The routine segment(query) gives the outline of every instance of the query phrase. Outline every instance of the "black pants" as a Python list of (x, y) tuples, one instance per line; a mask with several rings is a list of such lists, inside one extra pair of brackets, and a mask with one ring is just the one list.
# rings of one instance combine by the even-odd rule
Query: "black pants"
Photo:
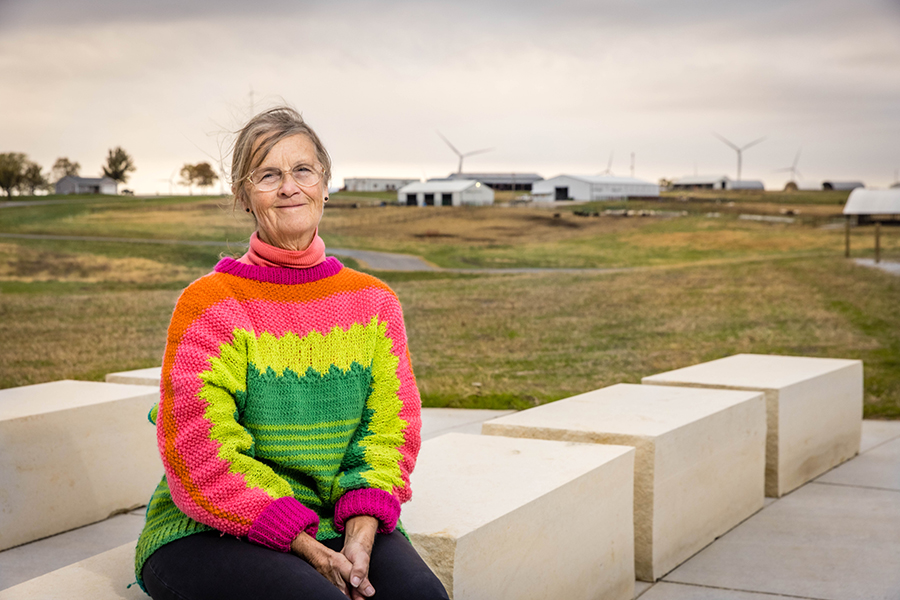
[[(176, 540), (156, 550), (143, 566), (142, 575), (145, 586), (154, 600), (240, 599), (245, 600), (262, 599), (347, 600), (341, 592), (304, 560), (291, 553), (282, 553), (230, 536), (221, 536), (216, 532), (204, 532)], [(448, 598), (442, 585), (403, 535), (396, 531), (388, 535), (377, 534), (370, 559), (369, 578), (376, 592), (373, 598), (377, 600), (435, 600)], [(331, 549), (340, 552), (344, 541), (342, 537), (322, 542)]]

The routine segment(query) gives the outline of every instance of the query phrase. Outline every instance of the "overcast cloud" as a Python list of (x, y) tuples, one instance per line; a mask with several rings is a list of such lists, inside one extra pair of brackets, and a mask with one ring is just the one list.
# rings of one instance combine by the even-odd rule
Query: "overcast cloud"
[(133, 155), (138, 168), (129, 186), (141, 192), (167, 191), (167, 179), (185, 163), (217, 158), (225, 151), (229, 136), (254, 111), (283, 99), (300, 109), (327, 143), (335, 161), (335, 184), (350, 176), (443, 176), (456, 168), (456, 158), (434, 132), (438, 129), (463, 151), (493, 146), (494, 151), (466, 160), (466, 171), (536, 171), (543, 175), (601, 172), (614, 151), (613, 173), (628, 175), (630, 152), (636, 153), (636, 176), (652, 180), (694, 173), (735, 174), (735, 154), (712, 136), (713, 130), (741, 145), (764, 135), (768, 139), (745, 153), (743, 175), (780, 188), (787, 178), (774, 170), (788, 166), (802, 146), (799, 168), (805, 180), (860, 179), (873, 186), (889, 186), (900, 163), (900, 2), (879, 0), (632, 2), (569, 1), (560, 3), (496, 1), (358, 2), (237, 1), (173, 2), (0, 0), (0, 151), (22, 151), (48, 168), (59, 155), (81, 162), (84, 176), (98, 173), (107, 149), (120, 144)]

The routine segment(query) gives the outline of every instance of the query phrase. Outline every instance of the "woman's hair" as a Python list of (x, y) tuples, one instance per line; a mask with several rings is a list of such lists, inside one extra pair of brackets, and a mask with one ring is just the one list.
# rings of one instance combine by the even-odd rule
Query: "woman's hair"
[(281, 105), (255, 115), (238, 133), (232, 156), (231, 176), (233, 188), (235, 208), (244, 202), (246, 193), (244, 183), (250, 172), (263, 162), (270, 151), (281, 140), (299, 134), (305, 135), (314, 145), (317, 159), (324, 169), (323, 179), (327, 188), (331, 176), (331, 159), (322, 142), (315, 132), (303, 119), (300, 113), (290, 107)]

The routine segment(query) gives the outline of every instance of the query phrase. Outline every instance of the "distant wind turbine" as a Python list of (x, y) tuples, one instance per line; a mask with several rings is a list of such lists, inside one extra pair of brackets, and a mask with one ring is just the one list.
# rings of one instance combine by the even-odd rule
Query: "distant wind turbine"
[(177, 170), (172, 172), (170, 178), (166, 179), (159, 179), (160, 182), (168, 182), (169, 186), (169, 196), (173, 195), (173, 187), (175, 175)]
[(466, 157), (491, 151), (494, 148), (490, 148), (472, 151), (465, 153), (459, 152), (445, 136), (438, 131), (436, 132), (459, 158), (458, 169), (457, 173), (462, 175), (463, 169), (463, 159)]
[(601, 173), (603, 175), (612, 175), (612, 169), (611, 171), (614, 155), (614, 151), (615, 150), (611, 151), (606, 170)]
[(725, 138), (717, 133), (713, 132), (714, 137), (715, 136), (737, 152), (737, 181), (741, 181), (742, 159), (742, 152), (747, 149), (765, 140), (765, 137), (760, 138), (740, 147)]
[(798, 162), (801, 154), (802, 148), (797, 151), (797, 153), (791, 167), (782, 168), (775, 171), (778, 172), (791, 172), (791, 181), (796, 182), (798, 176), (802, 177), (802, 175), (797, 169)]

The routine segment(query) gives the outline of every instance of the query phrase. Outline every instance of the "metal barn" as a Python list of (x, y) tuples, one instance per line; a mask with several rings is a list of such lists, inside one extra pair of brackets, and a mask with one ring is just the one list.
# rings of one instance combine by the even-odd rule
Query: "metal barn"
[(357, 192), (374, 192), (395, 191), (409, 184), (419, 181), (417, 178), (344, 178), (344, 187), (346, 191)]
[(451, 206), (474, 205), (489, 205), (494, 203), (494, 191), (489, 187), (476, 180), (432, 180), (424, 182), (416, 182), (403, 187), (398, 192), (398, 200), (401, 205), (414, 206)]
[(659, 198), (659, 185), (635, 178), (604, 175), (585, 176), (565, 175), (560, 175), (555, 177), (534, 183), (532, 187), (532, 195), (535, 202), (551, 202), (565, 200), (589, 201), (594, 200), (608, 200), (630, 198)]

